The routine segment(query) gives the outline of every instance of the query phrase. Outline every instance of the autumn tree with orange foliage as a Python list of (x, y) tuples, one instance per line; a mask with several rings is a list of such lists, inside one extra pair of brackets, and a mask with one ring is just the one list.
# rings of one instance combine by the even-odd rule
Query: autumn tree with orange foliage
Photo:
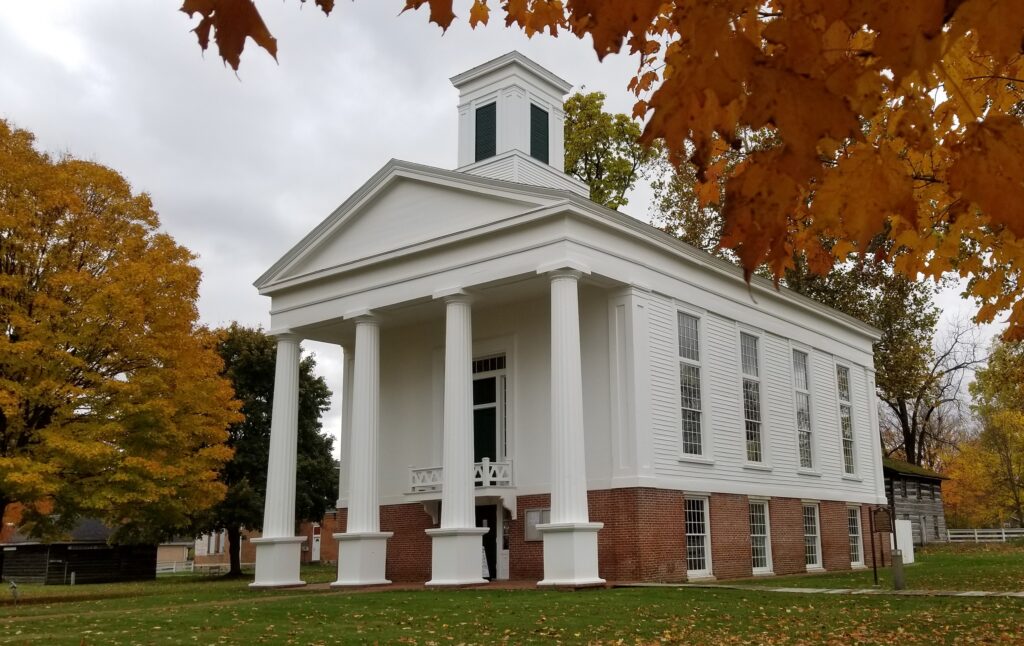
[(954, 503), (966, 502), (961, 507), (976, 520), (994, 525), (1007, 523), (1024, 528), (1024, 342), (995, 343), (985, 367), (977, 371), (976, 379), (970, 386), (975, 411), (981, 426), (976, 438), (961, 448), (952, 465)]
[(124, 540), (152, 540), (158, 533), (187, 526), (192, 514), (217, 502), (225, 494), (217, 472), (232, 453), (225, 445), (227, 426), (240, 418), (230, 383), (220, 376), (223, 365), (215, 349), (216, 337), (198, 325), (196, 304), (200, 274), (189, 251), (160, 231), (157, 215), (147, 195), (133, 193), (125, 178), (107, 167), (69, 157), (53, 158), (34, 149), (32, 135), (0, 120), (0, 513), (19, 504), (27, 530), (39, 536), (56, 536), (83, 515), (100, 517), (117, 529)]
[[(794, 250), (803, 250), (813, 270), (823, 273), (853, 252), (865, 252), (874, 238), (884, 234), (892, 243), (881, 247), (899, 271), (914, 279), (918, 273), (935, 278), (952, 271), (970, 279), (968, 292), (982, 304), (976, 319), (984, 323), (1009, 310), (1008, 339), (1024, 339), (1024, 216), (1024, 125), (1020, 113), (1024, 94), (1024, 15), (1019, 0), (916, 0), (910, 3), (869, 0), (548, 0), (466, 0), (458, 7), (471, 26), (487, 23), (494, 4), (506, 23), (533, 34), (590, 36), (598, 57), (624, 50), (639, 56), (639, 69), (627, 86), (638, 98), (633, 115), (644, 120), (647, 141), (664, 140), (679, 164), (694, 164), (703, 201), (717, 200), (719, 178), (727, 176), (722, 245), (734, 251), (748, 275), (764, 264), (778, 278), (793, 262)], [(199, 19), (195, 31), (204, 50), (213, 39), (222, 58), (236, 70), (247, 37), (276, 57), (277, 44), (251, 0), (185, 0), (181, 10)], [(722, 153), (740, 145), (743, 133), (766, 129), (778, 142), (729, 166)], [(456, 19), (454, 0), (406, 0), (405, 9), (428, 8), (430, 20), (446, 30)], [(334, 9), (334, 0), (313, 0), (327, 14)]]

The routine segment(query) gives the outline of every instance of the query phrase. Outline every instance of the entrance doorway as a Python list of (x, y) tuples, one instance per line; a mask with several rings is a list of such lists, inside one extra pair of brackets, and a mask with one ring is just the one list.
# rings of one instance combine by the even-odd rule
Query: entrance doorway
[[(504, 353), (474, 359), (473, 366), (474, 462), (504, 462), (508, 459), (507, 428), (507, 382), (506, 359)], [(500, 503), (490, 502), (476, 507), (476, 527), (487, 527), (487, 533), (482, 537), (483, 547), (482, 565), (486, 564), (486, 579), (508, 579), (508, 554), (505, 535), (505, 511)], [(491, 486), (488, 473), (483, 472), (478, 486)]]
[(488, 531), (483, 537), (484, 556), (487, 566), (486, 579), (491, 580), (497, 579), (497, 508), (494, 504), (476, 506), (476, 527), (487, 527)]

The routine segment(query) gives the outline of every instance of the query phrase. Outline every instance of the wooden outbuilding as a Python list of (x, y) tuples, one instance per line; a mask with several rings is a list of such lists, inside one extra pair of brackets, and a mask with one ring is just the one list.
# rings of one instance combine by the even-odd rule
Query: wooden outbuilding
[(6, 582), (46, 584), (50, 585), (119, 582), (155, 579), (157, 545), (125, 545), (108, 543), (112, 530), (97, 519), (83, 519), (71, 532), (68, 540), (45, 543), (15, 532), (6, 542), (0, 544), (0, 576)]
[(927, 543), (948, 541), (941, 489), (942, 481), (949, 478), (929, 469), (891, 458), (883, 458), (883, 469), (887, 497), (895, 518), (901, 520), (910, 520), (912, 527), (914, 544), (919, 545)]

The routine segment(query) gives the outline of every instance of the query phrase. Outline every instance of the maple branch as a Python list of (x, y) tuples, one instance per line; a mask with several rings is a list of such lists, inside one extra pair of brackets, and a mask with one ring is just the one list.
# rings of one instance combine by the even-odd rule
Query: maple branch
[(1024, 79), (1013, 77), (1001, 75), (982, 75), (980, 76), (976, 76), (966, 77), (964, 80), (972, 81), (977, 80), (993, 79), (1004, 80), (1013, 82), (1024, 83)]

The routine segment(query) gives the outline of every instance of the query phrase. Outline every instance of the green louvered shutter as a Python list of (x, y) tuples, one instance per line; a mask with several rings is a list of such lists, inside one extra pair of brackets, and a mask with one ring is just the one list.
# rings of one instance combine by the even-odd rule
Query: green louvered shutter
[(530, 134), (530, 155), (536, 159), (545, 163), (549, 163), (549, 127), (548, 112), (531, 103)]
[(479, 107), (476, 111), (475, 161), (479, 161), (496, 155), (496, 103), (492, 103)]

